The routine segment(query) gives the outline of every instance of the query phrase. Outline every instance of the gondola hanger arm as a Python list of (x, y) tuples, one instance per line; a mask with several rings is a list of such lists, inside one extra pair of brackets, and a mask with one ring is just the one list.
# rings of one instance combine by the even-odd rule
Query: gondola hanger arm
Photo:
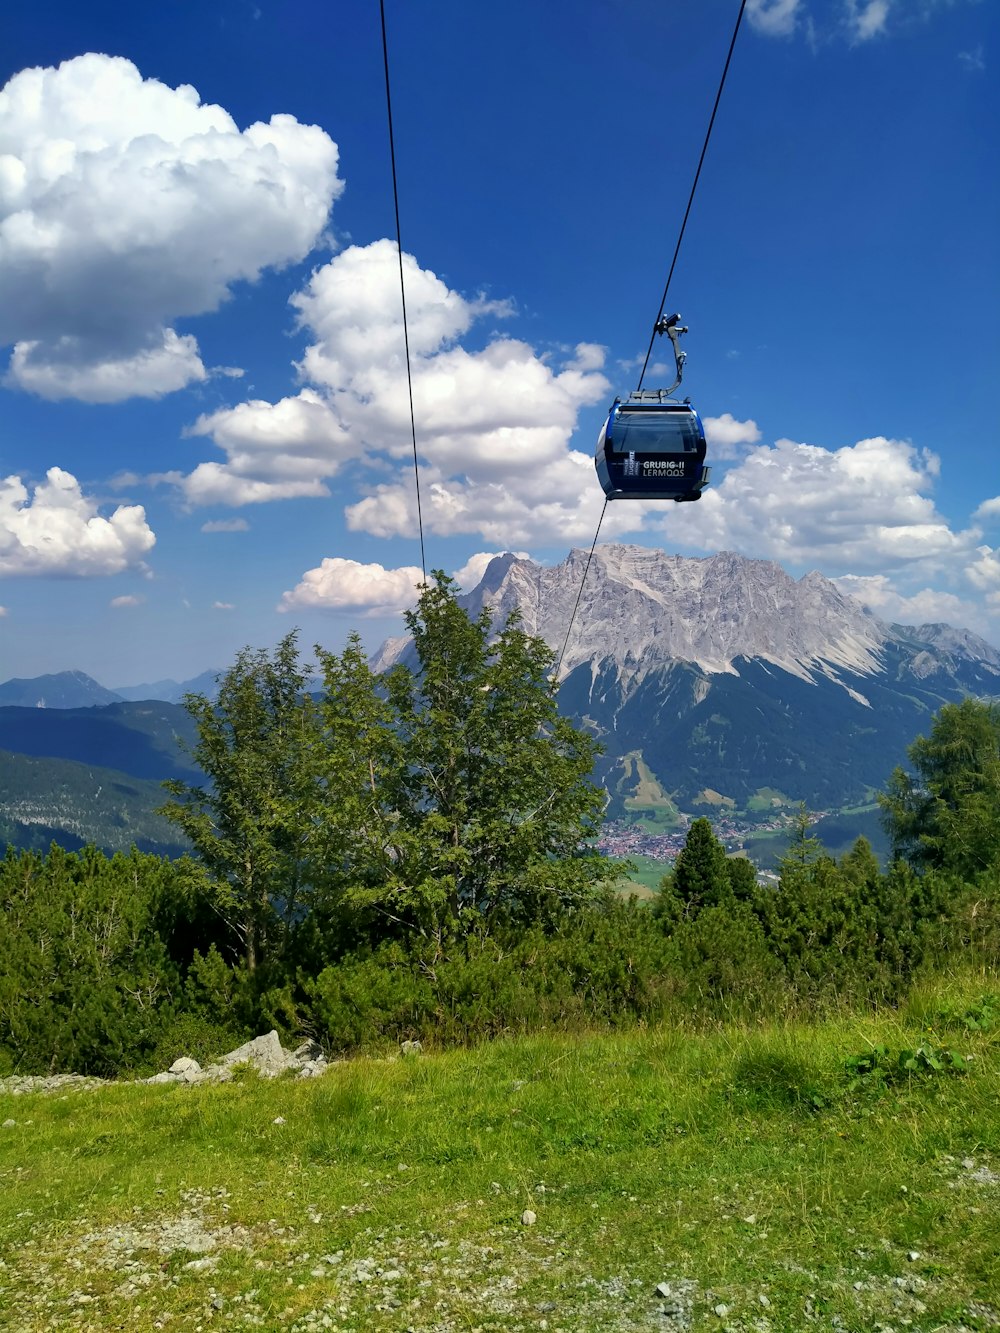
[(654, 326), (654, 333), (660, 335), (667, 334), (671, 341), (675, 358), (676, 378), (674, 382), (665, 392), (666, 396), (671, 396), (679, 386), (683, 377), (683, 368), (687, 358), (687, 353), (679, 348), (679, 336), (688, 332), (688, 327), (679, 325), (680, 313), (675, 313), (669, 316), (664, 315), (659, 318)]

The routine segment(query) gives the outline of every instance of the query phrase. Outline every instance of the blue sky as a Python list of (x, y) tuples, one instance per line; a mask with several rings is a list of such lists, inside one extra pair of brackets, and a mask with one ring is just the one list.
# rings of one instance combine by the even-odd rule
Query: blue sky
[[(111, 687), (225, 667), (242, 645), (269, 646), (292, 627), (333, 649), (356, 627), (371, 647), (398, 628), (419, 564), (377, 3), (175, 2), (169, 5), (39, 3), (5, 16), (0, 123), (0, 680), (78, 667)], [(830, 576), (890, 621), (950, 620), (1000, 643), (1000, 459), (997, 418), (1000, 185), (997, 169), (999, 8), (988, 0), (750, 0), (668, 302), (690, 328), (685, 386), (707, 421), (715, 484), (698, 505), (613, 503), (601, 535), (696, 556), (728, 548)], [(738, 7), (732, 0), (510, 1), (502, 6), (386, 0), (428, 565), (474, 585), (489, 553), (516, 549), (548, 563), (591, 541), (603, 500), (592, 465), (593, 443), (612, 397), (635, 387)]]

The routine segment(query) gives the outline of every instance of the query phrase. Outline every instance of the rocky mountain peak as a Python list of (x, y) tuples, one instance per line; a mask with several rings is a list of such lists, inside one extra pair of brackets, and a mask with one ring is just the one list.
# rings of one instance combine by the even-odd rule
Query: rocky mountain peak
[(972, 660), (1000, 671), (1000, 652), (972, 631), (937, 622), (917, 626), (893, 625), (892, 630), (898, 637), (911, 639), (931, 647), (939, 653), (960, 660)]
[[(838, 668), (864, 673), (879, 670), (879, 653), (888, 631), (883, 624), (821, 574), (811, 573), (796, 581), (780, 565), (726, 551), (702, 558), (681, 557), (659, 550), (612, 543), (595, 549), (562, 667), (563, 676), (588, 661), (595, 671), (611, 662), (624, 683), (633, 684), (672, 661), (691, 662), (707, 673), (739, 673), (739, 658), (757, 658), (809, 680), (818, 671), (834, 677)], [(517, 605), (527, 630), (544, 638), (555, 651), (561, 650), (589, 553), (576, 549), (559, 565), (547, 567), (505, 555), (491, 562), (480, 585), (465, 600), (474, 614), (487, 603), (502, 620)]]

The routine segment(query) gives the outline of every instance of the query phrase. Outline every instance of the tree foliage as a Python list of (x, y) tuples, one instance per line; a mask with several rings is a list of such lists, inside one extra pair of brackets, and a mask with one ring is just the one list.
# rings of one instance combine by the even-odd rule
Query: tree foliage
[(193, 694), (185, 701), (198, 729), (192, 755), (211, 781), (206, 786), (167, 783), (173, 798), (163, 812), (185, 831), (207, 871), (215, 903), (240, 936), (248, 969), (298, 946), (326, 958), (367, 933), (372, 939), (413, 930), (439, 940), (454, 932), (490, 929), (498, 919), (528, 921), (591, 896), (618, 871), (588, 845), (597, 833), (604, 800), (590, 779), (596, 744), (558, 713), (549, 678), (553, 656), (544, 642), (525, 633), (515, 614), (497, 633), (488, 610), (472, 620), (458, 604), (454, 584), (439, 572), (408, 616), (416, 667), (397, 666), (383, 678), (373, 673), (355, 636), (340, 655), (316, 649), (323, 687), (315, 699), (305, 692), (307, 670), (300, 663), (293, 633), (271, 655), (246, 649), (222, 679), (217, 701)]
[(180, 1054), (215, 1055), (270, 1026), (321, 1037), (329, 1048), (347, 1050), (408, 1036), (464, 1041), (516, 1031), (695, 1017), (815, 1012), (832, 1003), (898, 1000), (920, 966), (961, 953), (989, 967), (1000, 961), (1000, 720), (995, 710), (974, 702), (946, 707), (910, 752), (914, 775), (896, 771), (883, 804), (900, 858), (884, 874), (864, 838), (838, 861), (822, 850), (803, 808), (777, 884), (760, 884), (749, 860), (728, 856), (706, 819), (696, 819), (652, 912), (612, 892), (619, 867), (593, 850), (604, 798), (590, 781), (595, 742), (559, 715), (550, 682), (552, 653), (514, 617), (498, 628), (487, 611), (472, 619), (459, 606), (450, 580), (437, 574), (410, 616), (412, 658), (382, 677), (373, 672), (356, 636), (337, 654), (318, 649), (319, 690), (289, 634), (272, 654), (245, 649), (222, 679), (217, 701), (188, 696), (205, 785), (171, 784), (167, 813), (195, 844), (197, 860), (52, 849), (47, 856), (9, 851), (0, 864), (0, 1069), (67, 1069), (103, 1073), (164, 1067)]
[(388, 799), (397, 815), (399, 851), (395, 876), (380, 894), (384, 902), (403, 901), (422, 924), (440, 930), (445, 923), (478, 928), (498, 918), (536, 920), (550, 908), (581, 902), (616, 873), (588, 844), (598, 833), (604, 798), (589, 778), (598, 748), (592, 739), (559, 714), (549, 679), (554, 657), (543, 641), (526, 633), (515, 613), (496, 635), (488, 610), (473, 620), (457, 605), (453, 583), (439, 573), (407, 620), (419, 664), (416, 672), (400, 667), (390, 673), (386, 692), (399, 742), (399, 768), (389, 785)]
[(1000, 857), (1000, 708), (968, 698), (958, 704), (946, 704), (934, 718), (929, 736), (918, 738), (907, 750), (913, 773), (896, 768), (880, 801), (895, 855), (910, 862), (915, 868), (949, 871), (969, 880), (995, 865)]
[(73, 1069), (104, 1074), (150, 1045), (176, 994), (179, 975), (163, 941), (177, 908), (170, 892), (175, 872), (166, 860), (136, 852), (107, 857), (92, 847), (73, 854), (53, 844), (46, 857), (34, 852), (8, 853), (0, 864), (0, 1047), (14, 1051), (33, 1068)]
[(187, 694), (183, 703), (196, 724), (197, 740), (189, 752), (209, 781), (205, 787), (172, 780), (163, 784), (173, 797), (160, 811), (187, 835), (207, 873), (213, 904), (240, 939), (246, 966), (253, 971), (262, 955), (276, 944), (299, 909), (310, 799), (310, 731), (313, 709), (305, 692), (306, 672), (299, 662), (294, 632), (283, 639), (273, 654), (245, 649), (221, 679), (216, 702), (200, 694)]

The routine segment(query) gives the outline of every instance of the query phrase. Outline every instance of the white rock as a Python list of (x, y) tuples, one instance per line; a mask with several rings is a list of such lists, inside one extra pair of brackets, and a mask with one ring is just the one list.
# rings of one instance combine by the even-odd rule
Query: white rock
[(251, 1065), (266, 1077), (273, 1077), (282, 1072), (292, 1063), (291, 1056), (282, 1048), (276, 1029), (255, 1038), (222, 1057), (221, 1064), (225, 1067), (246, 1063)]
[(525, 1209), (522, 1214), (521, 1219), (522, 1225), (529, 1226), (535, 1225), (537, 1218), (535, 1212), (530, 1209)]
[(201, 1065), (191, 1057), (179, 1057), (169, 1068), (169, 1073), (179, 1075), (183, 1075), (190, 1072), (201, 1072)]

